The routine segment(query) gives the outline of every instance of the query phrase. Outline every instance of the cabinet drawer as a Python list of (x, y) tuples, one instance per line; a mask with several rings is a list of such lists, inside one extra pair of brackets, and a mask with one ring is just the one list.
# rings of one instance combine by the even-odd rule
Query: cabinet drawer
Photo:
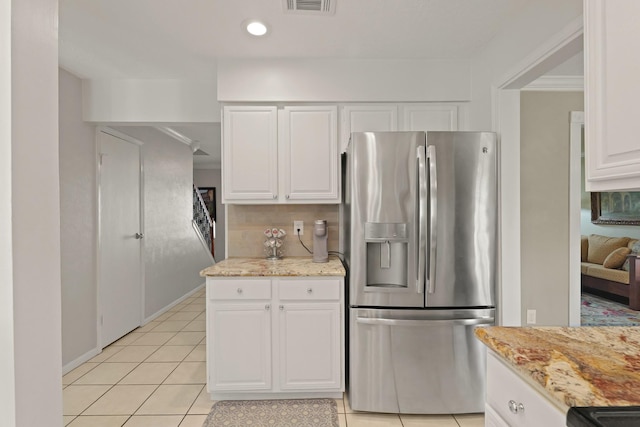
[(271, 281), (267, 279), (265, 280), (228, 280), (214, 281), (210, 289), (210, 299), (215, 300), (244, 300), (271, 299)]
[(280, 281), (279, 288), (279, 300), (340, 300), (340, 280), (336, 279), (324, 280), (306, 280)]
[[(554, 426), (565, 426), (566, 413), (564, 413), (536, 390), (517, 374), (501, 362), (493, 353), (489, 352), (487, 359), (487, 405), (492, 407), (502, 420), (512, 427), (537, 427), (545, 425)], [(510, 409), (510, 401), (516, 407), (523, 405), (517, 409)]]

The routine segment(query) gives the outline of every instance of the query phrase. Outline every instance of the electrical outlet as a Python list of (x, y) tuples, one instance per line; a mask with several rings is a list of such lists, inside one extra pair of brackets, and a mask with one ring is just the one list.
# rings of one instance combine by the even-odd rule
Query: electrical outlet
[[(293, 224), (294, 235), (303, 235), (304, 233), (304, 226), (303, 221), (299, 220), (295, 220), (294, 219)], [(299, 229), (299, 233), (298, 231)]]
[(536, 310), (534, 309), (528, 309), (527, 312), (527, 324), (536, 324)]

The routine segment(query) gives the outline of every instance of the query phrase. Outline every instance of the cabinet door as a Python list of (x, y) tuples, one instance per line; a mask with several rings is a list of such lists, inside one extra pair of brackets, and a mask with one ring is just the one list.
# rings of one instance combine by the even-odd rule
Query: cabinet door
[(303, 202), (318, 203), (339, 203), (339, 175), (338, 168), (339, 160), (337, 148), (337, 106), (325, 106), (311, 107), (301, 106), (299, 107), (285, 107), (281, 114), (279, 137), (282, 150), (282, 161), (281, 170), (284, 175), (283, 185), (284, 202), (299, 203)]
[(491, 406), (487, 405), (485, 407), (485, 416), (484, 414), (485, 422), (485, 427), (510, 427), (498, 414)]
[(340, 152), (346, 152), (351, 133), (354, 132), (380, 131), (394, 131), (398, 130), (397, 122), (398, 110), (397, 105), (360, 105), (356, 106), (345, 106), (342, 111), (341, 128), (342, 135), (340, 145)]
[(232, 202), (274, 203), (278, 193), (277, 108), (268, 106), (226, 106), (223, 113), (223, 145), (222, 149), (223, 197), (223, 203)]
[(210, 392), (220, 391), (271, 390), (271, 344), (272, 336), (271, 307), (269, 301), (262, 302), (240, 304), (230, 303), (209, 303), (207, 311), (208, 320), (207, 333), (211, 347), (207, 349), (208, 358), (207, 362), (209, 375), (208, 388)]
[(637, 22), (640, 11), (640, 3), (636, 0), (586, 0), (584, 4), (585, 82), (585, 149), (586, 191), (607, 191), (629, 189), (640, 189), (640, 143), (637, 136), (637, 103), (640, 98), (640, 87), (637, 83), (637, 71), (640, 67), (640, 31)]
[(422, 104), (403, 105), (401, 109), (402, 113), (403, 125), (402, 131), (453, 131), (458, 130), (458, 119), (457, 106), (453, 105)]
[[(515, 427), (564, 426), (567, 412), (563, 412), (547, 398), (538, 392), (515, 372), (500, 361), (493, 352), (489, 352), (487, 359), (487, 385), (486, 406), (490, 406), (504, 423), (510, 426)], [(494, 419), (497, 426), (503, 425)]]
[(341, 389), (342, 385), (341, 374), (341, 362), (340, 303), (281, 303), (279, 310), (279, 373), (281, 390), (304, 390)]

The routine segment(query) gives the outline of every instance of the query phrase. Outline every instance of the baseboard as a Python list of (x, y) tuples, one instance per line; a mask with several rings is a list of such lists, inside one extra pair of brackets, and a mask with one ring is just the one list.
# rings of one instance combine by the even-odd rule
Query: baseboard
[(64, 375), (91, 359), (103, 351), (97, 347), (89, 351), (72, 361), (62, 367), (62, 371), (63, 375)]
[(205, 287), (205, 283), (202, 284), (173, 302), (158, 311), (152, 315), (144, 319), (141, 326), (143, 326), (165, 313), (175, 306), (179, 304), (200, 290)]

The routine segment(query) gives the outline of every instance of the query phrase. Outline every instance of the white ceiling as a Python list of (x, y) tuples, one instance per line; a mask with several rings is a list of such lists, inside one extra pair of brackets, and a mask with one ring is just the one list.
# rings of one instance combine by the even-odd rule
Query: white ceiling
[[(215, 74), (216, 59), (234, 57), (396, 58), (467, 58), (489, 41), (507, 19), (531, 0), (336, 0), (336, 13), (332, 16), (284, 13), (281, 0), (60, 0), (60, 62), (63, 67), (84, 78), (155, 78), (210, 77)], [(252, 38), (243, 29), (242, 22), (257, 17), (267, 22), (271, 30), (264, 38)]]
[[(470, 58), (490, 40), (510, 17), (532, 0), (336, 0), (336, 13), (331, 16), (284, 13), (282, 0), (59, 0), (59, 42), (60, 66), (82, 78), (184, 78), (215, 79), (217, 61), (221, 58), (302, 58)], [(185, 125), (170, 127), (197, 142), (205, 152), (217, 151), (219, 160), (220, 124)], [(243, 21), (257, 18), (266, 21), (271, 32), (261, 39), (248, 36), (242, 26)], [(195, 155), (195, 161), (202, 165), (208, 161)]]

